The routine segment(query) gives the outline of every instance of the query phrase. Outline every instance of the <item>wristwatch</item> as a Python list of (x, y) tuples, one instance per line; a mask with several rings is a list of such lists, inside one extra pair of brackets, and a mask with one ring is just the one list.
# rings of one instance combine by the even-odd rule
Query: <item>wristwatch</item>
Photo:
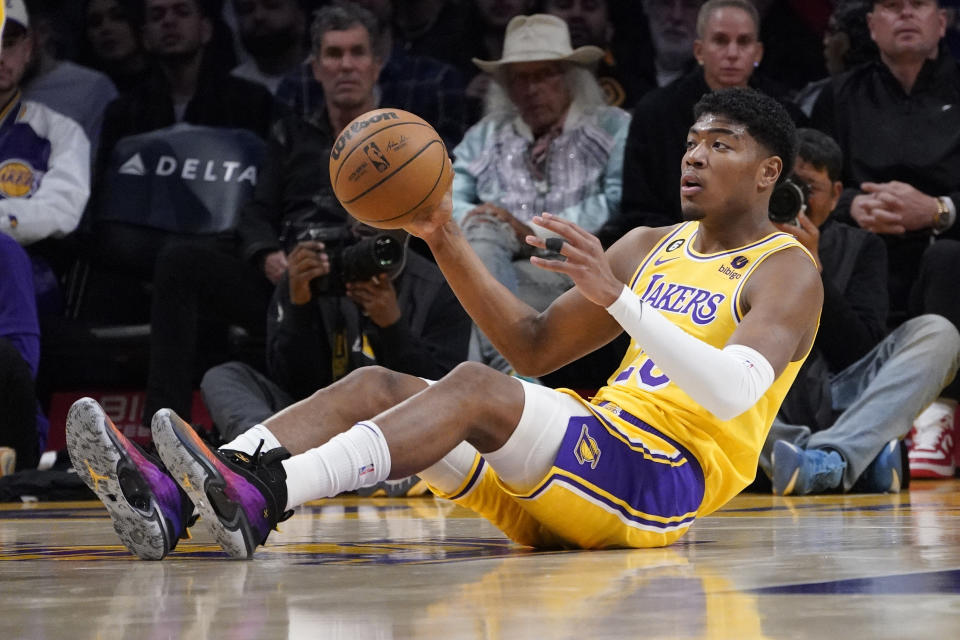
[(955, 215), (951, 206), (952, 202), (948, 202), (948, 197), (936, 197), (937, 207), (937, 211), (933, 219), (932, 227), (934, 234), (942, 233), (951, 227), (955, 219)]

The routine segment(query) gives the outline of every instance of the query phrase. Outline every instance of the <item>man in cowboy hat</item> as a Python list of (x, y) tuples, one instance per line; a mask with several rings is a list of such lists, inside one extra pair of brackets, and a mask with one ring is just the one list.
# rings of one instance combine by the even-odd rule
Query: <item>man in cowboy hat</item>
[[(454, 218), (463, 225), (465, 235), (495, 278), (535, 308), (542, 309), (573, 284), (565, 275), (536, 269), (527, 261), (532, 249), (522, 239), (535, 232), (529, 224), (533, 217), (548, 211), (594, 232), (619, 208), (622, 188), (622, 157), (630, 117), (624, 110), (606, 106), (602, 91), (588, 68), (603, 56), (603, 50), (593, 46), (572, 47), (567, 24), (555, 15), (540, 14), (514, 17), (507, 26), (501, 59), (492, 61), (474, 59), (475, 64), (494, 78), (487, 96), (486, 116), (469, 130), (454, 152)], [(510, 374), (513, 367), (476, 331), (470, 356)]]

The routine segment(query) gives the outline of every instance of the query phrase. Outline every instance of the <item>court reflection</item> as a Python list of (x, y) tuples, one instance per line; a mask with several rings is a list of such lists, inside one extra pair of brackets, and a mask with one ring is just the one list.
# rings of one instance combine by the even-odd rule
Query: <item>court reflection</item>
[[(371, 589), (358, 585), (353, 598), (338, 599), (320, 607), (316, 599), (305, 595), (288, 598), (289, 638), (318, 637), (334, 639), (349, 638), (536, 638), (629, 637), (636, 632), (646, 638), (711, 637), (757, 638), (762, 637), (755, 596), (736, 591), (728, 579), (710, 570), (704, 562), (693, 566), (681, 553), (670, 548), (634, 551), (539, 553), (501, 559), (423, 567), (416, 574), (402, 574), (402, 582)], [(388, 600), (378, 596), (381, 589), (393, 591)], [(361, 574), (359, 570), (346, 579), (351, 582)], [(329, 592), (320, 596), (328, 601)]]

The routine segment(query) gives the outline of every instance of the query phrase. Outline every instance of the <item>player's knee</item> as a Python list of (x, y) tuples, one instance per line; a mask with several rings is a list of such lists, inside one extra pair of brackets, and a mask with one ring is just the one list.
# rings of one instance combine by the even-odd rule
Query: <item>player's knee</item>
[(444, 379), (454, 381), (458, 383), (462, 389), (471, 391), (483, 389), (485, 385), (490, 384), (491, 380), (503, 376), (489, 367), (481, 363), (473, 361), (466, 361), (457, 365)]
[(373, 365), (357, 369), (349, 373), (343, 380), (343, 384), (355, 389), (358, 394), (363, 394), (356, 396), (375, 400), (378, 406), (392, 406), (401, 402), (411, 395), (408, 383), (410, 376), (396, 372), (381, 366)]

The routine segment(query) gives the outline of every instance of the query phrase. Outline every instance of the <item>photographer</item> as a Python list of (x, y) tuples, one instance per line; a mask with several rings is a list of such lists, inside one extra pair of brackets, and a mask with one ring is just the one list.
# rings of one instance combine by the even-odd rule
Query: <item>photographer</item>
[(276, 288), (267, 318), (267, 377), (244, 363), (230, 362), (207, 371), (200, 385), (204, 400), (222, 438), (227, 441), (289, 405), (364, 365), (380, 364), (393, 370), (438, 380), (466, 357), (471, 323), (437, 267), (413, 251), (404, 252), (378, 262), (367, 250), (376, 242), (389, 242), (402, 250), (405, 232), (380, 232), (359, 223), (347, 231), (348, 238), (343, 240), (343, 227), (326, 227), (321, 230), (335, 239), (324, 241), (308, 239), (293, 243), (287, 273)]
[[(799, 153), (792, 180), (803, 194), (793, 211), (772, 211), (771, 218), (796, 220), (776, 225), (797, 238), (815, 258), (823, 278), (824, 300), (819, 331), (812, 351), (775, 419), (760, 458), (760, 467), (772, 479), (774, 494), (799, 495), (829, 491), (898, 492), (903, 478), (899, 440), (910, 431), (912, 422), (954, 376), (960, 361), (960, 337), (951, 323), (936, 314), (916, 317), (884, 337), (887, 309), (887, 264), (884, 243), (870, 232), (829, 219), (842, 191), (841, 175), (842, 153), (833, 138), (812, 129), (798, 129)], [(785, 192), (770, 202), (791, 200)]]

